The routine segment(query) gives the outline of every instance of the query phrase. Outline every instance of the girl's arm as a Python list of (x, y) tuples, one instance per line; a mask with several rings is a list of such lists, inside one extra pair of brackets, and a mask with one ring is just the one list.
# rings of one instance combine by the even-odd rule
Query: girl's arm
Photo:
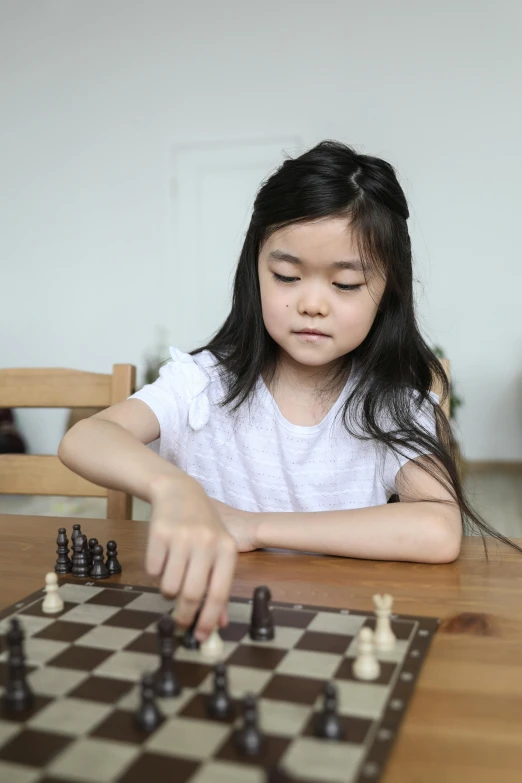
[(461, 535), (456, 523), (461, 528), (460, 513), (434, 502), (402, 502), (358, 509), (312, 512), (256, 513), (252, 522), (255, 528), (256, 548), (273, 547), (367, 559), (438, 563), (450, 562), (456, 559), (460, 550)]
[(462, 522), (459, 507), (455, 504), (450, 505), (420, 500), (425, 498), (453, 500), (440, 484), (415, 464), (423, 458), (405, 463), (396, 477), (396, 484), (401, 502), (357, 509), (311, 512), (241, 512), (214, 499), (224, 524), (235, 539), (240, 551), (272, 547), (358, 558), (433, 563), (451, 562), (459, 556), (462, 533)]

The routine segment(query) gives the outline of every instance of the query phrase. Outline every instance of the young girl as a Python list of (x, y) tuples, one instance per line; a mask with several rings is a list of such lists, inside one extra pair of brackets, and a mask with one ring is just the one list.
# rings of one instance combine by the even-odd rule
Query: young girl
[[(443, 368), (420, 334), (414, 311), (408, 205), (392, 166), (382, 159), (359, 154), (341, 143), (327, 140), (295, 159), (287, 159), (259, 190), (235, 275), (232, 310), (210, 343), (187, 354), (174, 347), (158, 378), (127, 399), (75, 425), (60, 442), (59, 457), (69, 468), (100, 485), (123, 490), (152, 503), (146, 563), (148, 574), (160, 576), (162, 593), (177, 598), (176, 615), (181, 626), (189, 626), (206, 593), (196, 630), (197, 638), (204, 640), (215, 626), (227, 624), (226, 608), (238, 553), (267, 546), (351, 557), (441, 563), (453, 561), (459, 554), (463, 526), (494, 536), (522, 551), (478, 516), (465, 497), (456, 464), (456, 444), (437, 395), (429, 390), (438, 377), (445, 399), (450, 391)], [(145, 446), (159, 438), (159, 455)], [(318, 330), (322, 335), (306, 335), (303, 330)]]

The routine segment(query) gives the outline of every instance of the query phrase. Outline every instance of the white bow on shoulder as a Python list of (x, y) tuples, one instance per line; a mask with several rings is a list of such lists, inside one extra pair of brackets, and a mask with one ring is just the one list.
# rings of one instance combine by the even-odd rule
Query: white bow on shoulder
[(169, 350), (172, 359), (179, 365), (185, 385), (189, 402), (189, 411), (188, 418), (190, 426), (195, 430), (201, 430), (209, 420), (210, 408), (208, 397), (205, 391), (210, 382), (210, 378), (208, 374), (198, 366), (193, 356), (187, 353), (181, 351), (175, 347), (171, 346)]

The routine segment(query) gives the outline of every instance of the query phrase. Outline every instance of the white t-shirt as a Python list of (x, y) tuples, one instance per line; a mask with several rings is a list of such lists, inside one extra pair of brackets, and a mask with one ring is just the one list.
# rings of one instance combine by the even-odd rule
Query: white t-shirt
[[(408, 456), (397, 456), (383, 444), (359, 440), (349, 434), (343, 424), (341, 414), (333, 421), (344, 402), (356, 376), (355, 364), (343, 391), (323, 420), (314, 426), (302, 426), (291, 423), (282, 414), (262, 378), (258, 379), (250, 415), (246, 401), (239, 410), (239, 425), (226, 409), (217, 404), (225, 395), (214, 355), (207, 350), (193, 356), (171, 346), (171, 360), (161, 367), (158, 379), (130, 396), (146, 403), (156, 415), (160, 425), (160, 439), (149, 445), (165, 459), (195, 478), (204, 488), (208, 496), (241, 510), (257, 512), (307, 512), (351, 509), (385, 504), (396, 491), (395, 475), (405, 462), (421, 453), (403, 449)], [(433, 409), (426, 401), (417, 414), (417, 419), (431, 434), (436, 433)], [(439, 396), (430, 391), (433, 401), (439, 403)]]

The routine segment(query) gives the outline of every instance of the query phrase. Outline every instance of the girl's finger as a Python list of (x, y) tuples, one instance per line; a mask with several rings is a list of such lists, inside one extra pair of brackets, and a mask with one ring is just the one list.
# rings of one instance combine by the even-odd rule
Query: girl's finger
[(195, 632), (196, 638), (200, 632), (205, 639), (220, 623), (224, 616), (228, 623), (227, 607), (237, 558), (237, 551), (230, 549), (221, 549), (218, 554), (211, 575), (207, 596), (199, 618)]
[[(185, 545), (179, 544), (175, 546), (171, 546), (163, 573), (161, 584), (161, 592), (167, 597), (177, 597), (182, 587), (184, 578), (188, 564), (189, 556), (189, 548)], [(176, 600), (176, 615), (177, 617), (178, 603)]]
[(145, 565), (147, 573), (152, 576), (157, 576), (161, 574), (167, 556), (168, 550), (167, 544), (154, 532), (154, 528), (152, 526), (149, 533), (145, 561)]
[(188, 560), (183, 582), (178, 591), (178, 597), (176, 603), (176, 618), (178, 623), (184, 627), (190, 625), (197, 611), (200, 607), (203, 599), (208, 582), (212, 563), (211, 552), (204, 549), (193, 550)]

